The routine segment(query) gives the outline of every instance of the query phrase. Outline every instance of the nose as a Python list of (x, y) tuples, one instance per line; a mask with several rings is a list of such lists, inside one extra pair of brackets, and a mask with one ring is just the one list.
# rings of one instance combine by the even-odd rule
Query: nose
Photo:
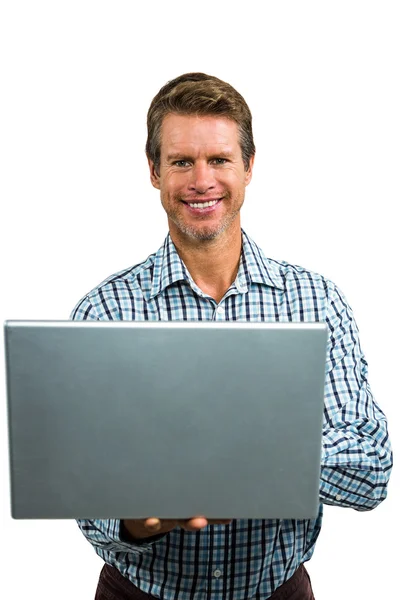
[(215, 187), (216, 183), (212, 167), (206, 163), (201, 162), (194, 165), (191, 171), (191, 176), (189, 186), (190, 191), (194, 191), (200, 194), (204, 194)]

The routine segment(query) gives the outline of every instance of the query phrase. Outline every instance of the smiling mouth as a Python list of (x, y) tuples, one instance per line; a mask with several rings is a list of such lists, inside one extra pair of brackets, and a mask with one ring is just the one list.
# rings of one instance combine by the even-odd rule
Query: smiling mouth
[(198, 202), (194, 202), (182, 201), (191, 208), (199, 209), (203, 209), (212, 207), (219, 203), (222, 199), (214, 199), (205, 201)]
[(216, 200), (212, 201), (197, 203), (187, 203), (190, 207), (195, 208), (207, 208), (213, 206), (217, 204), (219, 200)]

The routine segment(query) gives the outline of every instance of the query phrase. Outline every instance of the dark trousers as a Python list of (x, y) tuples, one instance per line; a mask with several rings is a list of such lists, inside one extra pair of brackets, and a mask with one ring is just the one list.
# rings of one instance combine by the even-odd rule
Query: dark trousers
[[(143, 592), (133, 585), (127, 578), (123, 577), (115, 567), (105, 564), (101, 572), (96, 593), (95, 600), (150, 600), (155, 597)], [(309, 576), (303, 564), (302, 563), (290, 579), (288, 580), (273, 593), (269, 600), (315, 600), (313, 593)]]

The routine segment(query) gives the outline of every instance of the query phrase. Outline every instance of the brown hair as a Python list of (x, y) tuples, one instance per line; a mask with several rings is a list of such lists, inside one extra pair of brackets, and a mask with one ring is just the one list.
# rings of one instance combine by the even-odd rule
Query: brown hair
[(146, 156), (153, 161), (157, 173), (159, 171), (161, 148), (161, 128), (164, 117), (169, 114), (216, 116), (224, 117), (233, 120), (238, 126), (239, 142), (245, 167), (248, 171), (250, 158), (255, 154), (255, 148), (252, 130), (252, 118), (250, 110), (243, 97), (229, 84), (215, 77), (201, 73), (189, 73), (180, 76), (164, 85), (152, 101), (147, 116), (147, 122), (148, 136), (146, 146)]

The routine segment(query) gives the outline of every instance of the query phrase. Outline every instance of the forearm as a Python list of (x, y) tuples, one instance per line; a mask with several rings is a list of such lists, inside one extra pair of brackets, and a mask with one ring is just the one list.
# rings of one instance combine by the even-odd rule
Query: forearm
[[(392, 466), (392, 453), (386, 430), (386, 422), (382, 421), (378, 424), (371, 422), (366, 422), (363, 427), (350, 427), (346, 429), (324, 431), (323, 439), (323, 448), (321, 466), (320, 497), (322, 503), (345, 507), (349, 507), (362, 511), (371, 510), (380, 504), (386, 497), (389, 478)], [(365, 429), (375, 432), (375, 438), (363, 437), (359, 432), (362, 428), (365, 437)], [(377, 443), (380, 437), (382, 443)]]

